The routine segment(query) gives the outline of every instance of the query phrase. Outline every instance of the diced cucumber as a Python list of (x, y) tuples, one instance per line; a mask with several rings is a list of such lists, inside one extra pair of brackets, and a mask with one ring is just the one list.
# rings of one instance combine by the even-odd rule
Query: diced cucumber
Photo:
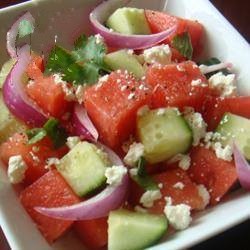
[(127, 70), (135, 75), (136, 77), (140, 78), (144, 76), (145, 72), (144, 68), (143, 67), (139, 62), (135, 56), (131, 54), (129, 54), (127, 50), (120, 50), (115, 52), (107, 54), (104, 58), (104, 62), (113, 70), (117, 70), (119, 69), (123, 70)]
[(151, 31), (145, 16), (144, 10), (142, 9), (133, 8), (129, 7), (124, 7), (116, 10), (108, 19), (106, 23), (107, 26), (117, 32), (124, 34), (132, 35), (133, 34), (144, 34), (146, 35), (151, 33)]
[(178, 111), (174, 108), (160, 108), (162, 109), (150, 110), (138, 115), (137, 122), (137, 129), (140, 140), (144, 146), (145, 150), (145, 156), (146, 160), (150, 163), (157, 163), (168, 159), (179, 153), (185, 153), (190, 147), (192, 143), (192, 132), (185, 120)]
[(229, 113), (225, 113), (221, 121), (216, 130), (220, 135), (218, 141), (224, 146), (228, 145), (232, 145), (233, 141), (237, 144), (240, 149), (247, 159), (250, 160), (250, 119), (245, 118), (240, 116)]
[(67, 154), (62, 158), (57, 166), (58, 170), (75, 192), (78, 196), (83, 196), (93, 192), (104, 184), (106, 180), (105, 173), (106, 167), (110, 165), (110, 164), (105, 153), (92, 144), (87, 142), (80, 142)]
[(2, 94), (0, 91), (0, 143), (1, 143), (5, 141), (16, 132), (24, 132), (27, 128), (24, 123), (23, 123), (15, 118), (10, 112), (4, 103)]
[(130, 211), (123, 209), (113, 211), (109, 214), (108, 223), (108, 250), (135, 250), (144, 249), (154, 244), (166, 233), (167, 229), (167, 218), (163, 215), (156, 215)]
[(3, 84), (5, 81), (7, 76), (10, 72), (10, 71), (16, 62), (16, 60), (14, 59), (10, 59), (4, 63), (1, 69), (0, 74), (0, 89), (2, 89), (3, 85)]

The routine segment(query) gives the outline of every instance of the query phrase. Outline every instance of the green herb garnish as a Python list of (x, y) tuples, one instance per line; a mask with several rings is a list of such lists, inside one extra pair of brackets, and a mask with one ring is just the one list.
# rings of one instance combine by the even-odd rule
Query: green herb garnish
[(151, 176), (149, 176), (147, 172), (145, 167), (146, 165), (146, 161), (144, 157), (140, 157), (136, 165), (137, 165), (137, 175), (133, 176), (132, 177), (135, 182), (145, 190), (155, 190), (159, 189), (157, 183), (153, 180)]
[(41, 140), (45, 137), (47, 136), (52, 140), (54, 148), (59, 148), (65, 144), (67, 138), (67, 134), (65, 130), (61, 127), (58, 120), (53, 118), (50, 118), (44, 125), (42, 128), (34, 128), (30, 130), (27, 130), (26, 133), (28, 137), (28, 144), (32, 144), (36, 143)]
[(193, 51), (193, 49), (191, 41), (190, 34), (188, 32), (184, 32), (186, 33), (179, 34), (174, 37), (171, 43), (172, 46), (180, 52), (180, 54), (189, 59), (192, 59)]

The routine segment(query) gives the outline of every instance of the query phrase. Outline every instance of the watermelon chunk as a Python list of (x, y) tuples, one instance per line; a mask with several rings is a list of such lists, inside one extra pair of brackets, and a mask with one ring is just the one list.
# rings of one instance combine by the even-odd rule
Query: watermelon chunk
[(100, 138), (104, 143), (113, 148), (117, 147), (132, 134), (135, 133), (136, 117), (138, 109), (142, 106), (150, 103), (150, 94), (151, 92), (148, 86), (141, 82), (136, 80), (134, 76), (124, 71), (117, 71), (112, 73), (103, 81), (87, 89), (85, 93), (85, 106), (88, 113), (100, 134)]
[(217, 158), (215, 154), (212, 150), (202, 147), (197, 147), (192, 149), (190, 155), (192, 160), (192, 164), (188, 172), (191, 179), (198, 184), (202, 184), (206, 187), (210, 194), (210, 202), (213, 206), (221, 200), (221, 199), (230, 189), (236, 182), (238, 178), (237, 177), (236, 168), (235, 170), (234, 162), (230, 162)]
[(22, 204), (28, 213), (36, 224), (38, 228), (49, 243), (51, 243), (57, 239), (62, 235), (70, 228), (74, 221), (68, 221), (50, 218), (39, 213), (34, 210), (34, 207), (38, 206), (47, 207), (59, 207), (68, 205), (72, 205), (80, 202), (79, 198), (76, 196), (66, 182), (56, 170), (52, 170), (43, 176), (34, 183), (22, 191), (20, 195), (20, 199)]

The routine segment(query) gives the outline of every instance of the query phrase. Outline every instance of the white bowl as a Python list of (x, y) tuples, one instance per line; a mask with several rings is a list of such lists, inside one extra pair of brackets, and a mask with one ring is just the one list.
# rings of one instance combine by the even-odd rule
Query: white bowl
[[(88, 13), (100, 0), (42, 0), (38, 1), (31, 1), (4, 9), (0, 10), (0, 21), (1, 25), (0, 36), (0, 66), (8, 57), (5, 50), (5, 41), (6, 32), (17, 16), (26, 10), (30, 10), (37, 21), (37, 27), (35, 35), (32, 38), (32, 47), (39, 51), (47, 52), (54, 43), (54, 36), (58, 35), (58, 43), (70, 47), (74, 39), (83, 32), (90, 32), (90, 28), (88, 20)], [(204, 57), (215, 56), (224, 61), (233, 62), (235, 70), (238, 74), (238, 86), (241, 94), (250, 95), (250, 70), (249, 66), (250, 54), (250, 49), (249, 45), (242, 37), (212, 5), (208, 0), (169, 0), (167, 10), (172, 13), (183, 17), (197, 19), (206, 26), (206, 52)], [(196, 215), (192, 225), (187, 230), (173, 234), (163, 239), (161, 243), (149, 249), (155, 250), (171, 249), (170, 250), (187, 248), (200, 242), (250, 218), (250, 194), (241, 190), (232, 193), (220, 204)], [(10, 245), (12, 250), (51, 250), (55, 249), (66, 250), (72, 250), (83, 249), (82, 244), (70, 234), (60, 240), (52, 246), (48, 245), (22, 207), (12, 187), (9, 183), (6, 174), (0, 166), (0, 223)], [(162, 9), (167, 1), (164, 0), (134, 0), (132, 4), (139, 7), (154, 9)]]

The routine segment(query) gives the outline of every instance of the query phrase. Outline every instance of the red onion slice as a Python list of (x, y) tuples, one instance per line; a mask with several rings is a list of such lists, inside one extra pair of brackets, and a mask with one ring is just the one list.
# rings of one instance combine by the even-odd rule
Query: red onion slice
[(240, 151), (236, 144), (233, 145), (233, 149), (235, 164), (239, 180), (240, 183), (242, 187), (248, 190), (250, 190), (250, 166), (249, 164), (242, 153)]
[(72, 118), (72, 125), (74, 130), (74, 134), (88, 140), (93, 141), (97, 141), (99, 136), (98, 132), (90, 119), (85, 108), (82, 106), (84, 105), (76, 104), (74, 108), (74, 110)]
[[(99, 218), (107, 216), (111, 210), (114, 210), (120, 207), (124, 201), (126, 197), (129, 183), (129, 178), (127, 172), (123, 177), (121, 183), (118, 185), (111, 185), (107, 186), (104, 190), (97, 195), (87, 200), (75, 205), (55, 208), (35, 207), (34, 209), (40, 213), (46, 216), (59, 219), (66, 220), (87, 220)], [(105, 150), (108, 149), (106, 152), (111, 160), (115, 159), (115, 162), (111, 162), (115, 165), (122, 163), (121, 159), (110, 149), (103, 145), (98, 143), (97, 145), (101, 147)]]
[(7, 42), (7, 50), (11, 58), (16, 58), (18, 53), (16, 50), (16, 45), (15, 47), (16, 42), (17, 34), (18, 36), (19, 27), (20, 23), (24, 20), (26, 20), (30, 22), (30, 23), (34, 25), (35, 23), (35, 21), (33, 17), (30, 12), (27, 12), (24, 14), (19, 18), (17, 20), (12, 26), (10, 29), (7, 33), (7, 38), (6, 36)]
[(205, 74), (220, 70), (224, 69), (228, 68), (226, 69), (231, 69), (233, 67), (232, 63), (218, 63), (220, 64), (211, 65), (209, 66), (201, 64), (199, 67), (202, 73)]
[(107, 28), (103, 24), (114, 11), (118, 8), (124, 6), (130, 2), (129, 0), (109, 0), (105, 1), (99, 5), (91, 12), (89, 17), (94, 29), (96, 33), (99, 33), (105, 40), (105, 41), (109, 46), (118, 48), (139, 49), (143, 49), (151, 47), (163, 41), (168, 37), (176, 30), (176, 26), (172, 27), (165, 31), (156, 34), (146, 35), (124, 35), (116, 32), (112, 32)]
[(37, 127), (41, 127), (45, 123), (47, 119), (40, 108), (28, 97), (24, 89), (23, 81), (23, 76), (26, 70), (31, 58), (30, 53), (30, 45), (25, 45), (18, 51), (18, 58), (16, 63), (7, 77), (3, 86), (3, 98), (6, 105), (13, 114), (18, 118), (22, 120), (29, 125), (32, 125)]

